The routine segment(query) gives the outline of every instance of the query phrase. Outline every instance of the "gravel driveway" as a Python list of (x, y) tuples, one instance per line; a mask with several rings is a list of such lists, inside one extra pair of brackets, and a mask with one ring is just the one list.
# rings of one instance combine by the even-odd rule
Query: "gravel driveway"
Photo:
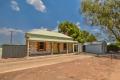
[(83, 55), (75, 55), (71, 54), (73, 55), (65, 55), (51, 56), (49, 57), (45, 56), (47, 57), (42, 57), (30, 59), (26, 59), (21, 61), (10, 62), (0, 63), (0, 73), (2, 73), (14, 71), (24, 70), (25, 69), (38, 67), (42, 66), (55, 64), (65, 62), (73, 61), (74, 60), (88, 58), (93, 56)]
[[(54, 62), (58, 61), (57, 62), (59, 63), (50, 65), (48, 65), (35, 68), (33, 68), (17, 71), (5, 73), (0, 74), (0, 80), (120, 80), (120, 61), (118, 60), (113, 59), (111, 63), (111, 61), (110, 58), (100, 57), (102, 58), (96, 57), (89, 57), (89, 58), (85, 56), (81, 56), (77, 55), (78, 56), (69, 56), (69, 58), (67, 57), (60, 57), (53, 60), (49, 59), (51, 60), (47, 60), (47, 64), (49, 61), (50, 63), (51, 64), (51, 61)], [(46, 64), (46, 61), (42, 61), (45, 62)], [(37, 62), (38, 64), (40, 63), (38, 62)], [(72, 57), (72, 61), (71, 59)]]

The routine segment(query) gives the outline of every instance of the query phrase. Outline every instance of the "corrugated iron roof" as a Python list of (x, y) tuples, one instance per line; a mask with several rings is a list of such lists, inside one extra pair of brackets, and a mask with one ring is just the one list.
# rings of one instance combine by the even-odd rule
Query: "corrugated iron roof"
[(95, 41), (93, 42), (88, 42), (84, 43), (84, 45), (95, 44), (108, 44), (104, 41)]
[(36, 30), (34, 31), (34, 30), (26, 33), (26, 38), (27, 36), (29, 40), (38, 41), (47, 41), (60, 42), (66, 42), (77, 43), (77, 41), (75, 41), (70, 37), (61, 33), (51, 31), (43, 30)]
[(51, 31), (43, 30), (38, 30), (40, 29), (36, 30), (34, 32), (34, 30), (26, 33), (28, 34), (32, 34), (36, 35), (34, 34), (39, 35), (50, 36), (59, 37), (68, 38), (72, 38), (68, 36), (61, 33)]

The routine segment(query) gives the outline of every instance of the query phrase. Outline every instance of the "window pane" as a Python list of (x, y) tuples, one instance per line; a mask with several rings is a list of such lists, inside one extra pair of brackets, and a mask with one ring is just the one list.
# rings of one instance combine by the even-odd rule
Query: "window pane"
[(40, 46), (39, 47), (40, 49), (44, 49), (45, 47), (44, 42), (40, 42)]

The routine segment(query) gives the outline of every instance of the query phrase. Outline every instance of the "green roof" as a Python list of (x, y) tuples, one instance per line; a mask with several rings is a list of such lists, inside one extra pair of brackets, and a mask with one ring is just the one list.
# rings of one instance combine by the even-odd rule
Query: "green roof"
[(51, 31), (43, 30), (34, 30), (26, 33), (26, 37), (30, 38), (29, 39), (29, 40), (38, 41), (47, 41), (60, 42), (70, 42), (75, 43), (78, 41), (75, 41), (70, 37), (61, 33)]
[(68, 38), (72, 38), (68, 36), (61, 33), (51, 31), (43, 30), (34, 30), (26, 33), (28, 34), (41, 35), (46, 36), (50, 36), (59, 37)]

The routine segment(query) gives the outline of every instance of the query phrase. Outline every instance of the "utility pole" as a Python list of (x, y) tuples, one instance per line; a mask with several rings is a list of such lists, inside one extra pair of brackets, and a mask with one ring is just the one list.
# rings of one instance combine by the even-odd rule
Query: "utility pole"
[(12, 46), (13, 42), (13, 31), (10, 31), (10, 43)]

